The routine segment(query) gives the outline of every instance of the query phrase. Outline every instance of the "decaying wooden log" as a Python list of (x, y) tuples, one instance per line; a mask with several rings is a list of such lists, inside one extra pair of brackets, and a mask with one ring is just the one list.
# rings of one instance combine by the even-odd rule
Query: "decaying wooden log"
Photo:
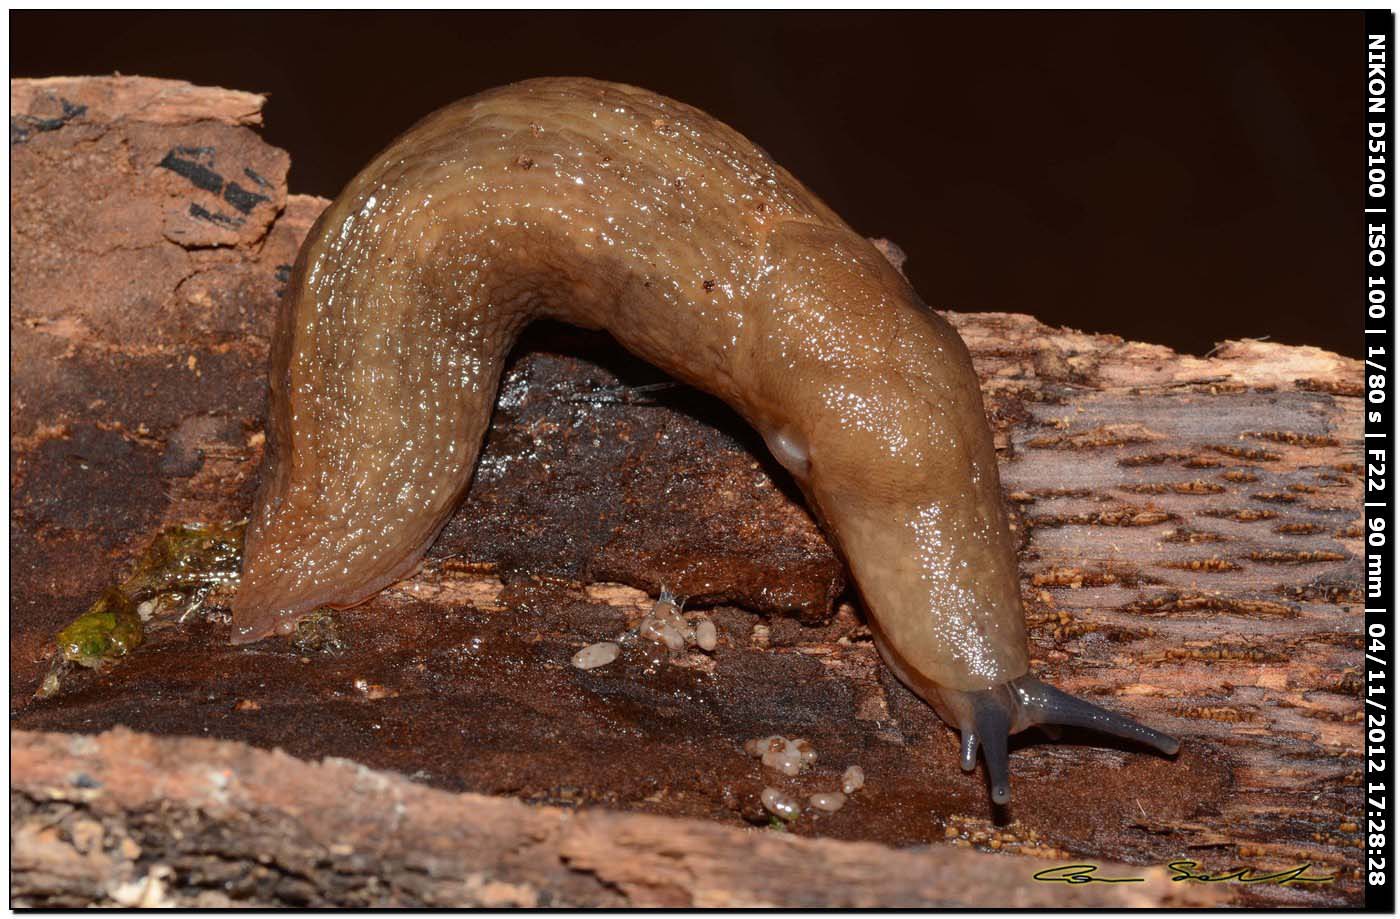
[[(12, 81), (12, 719), (26, 731), (91, 733), (122, 725), (157, 735), (216, 736), (242, 746), (113, 733), (88, 741), (52, 733), (14, 734), (15, 896), (34, 903), (107, 903), (147, 897), (243, 903), (1049, 904), (1220, 897), (1233, 904), (1345, 905), (1360, 902), (1361, 366), (1317, 349), (1231, 341), (1207, 357), (1045, 326), (1025, 315), (949, 313), (975, 355), (1022, 544), (1023, 584), (1036, 668), (1051, 681), (1184, 738), (1175, 762), (1130, 747), (1018, 740), (1012, 755), (1014, 802), (993, 814), (981, 776), (958, 770), (955, 736), (881, 667), (837, 559), (756, 437), (722, 405), (664, 379), (599, 336), (549, 326), (533, 332), (510, 364), (472, 490), (419, 575), (287, 642), (231, 649), (218, 597), (183, 617), (156, 606), (139, 648), (95, 672), (70, 667), (47, 699), (34, 696), (55, 661), (54, 634), (124, 576), (159, 532), (177, 523), (234, 521), (246, 514), (260, 457), (268, 322), (299, 242), (325, 201), (286, 194), (287, 156), (257, 138), (258, 96), (137, 78)], [(664, 582), (717, 622), (720, 647), (667, 659), (630, 642), (615, 665), (584, 672), (568, 665), (573, 651), (634, 627)], [(757, 800), (766, 784), (803, 796), (833, 788), (849, 763), (861, 763), (869, 781), (836, 815), (807, 813), (777, 834)], [(1311, 865), (1329, 884), (1181, 884), (1151, 868), (1181, 857), (1217, 872)], [(820, 752), (815, 768), (792, 780), (767, 773), (742, 751), (744, 740), (774, 733), (809, 737)], [(1143, 885), (1046, 886), (1029, 879), (1043, 867), (1086, 860), (1132, 864)], [(372, 769), (310, 761), (341, 755)]]
[(1217, 888), (1171, 883), (1168, 870), (1104, 864), (1100, 875), (1142, 877), (1142, 883), (1077, 886), (1031, 882), (1012, 859), (941, 846), (898, 852), (873, 844), (830, 842), (677, 819), (522, 804), (510, 799), (442, 792), (338, 758), (314, 764), (234, 743), (153, 737), (118, 729), (95, 737), (18, 732), (13, 735), (13, 856), (15, 905), (272, 906), (276, 905), (409, 906), (869, 907), (978, 904), (993, 889), (1006, 906), (1080, 906), (1209, 905), (1223, 899)]

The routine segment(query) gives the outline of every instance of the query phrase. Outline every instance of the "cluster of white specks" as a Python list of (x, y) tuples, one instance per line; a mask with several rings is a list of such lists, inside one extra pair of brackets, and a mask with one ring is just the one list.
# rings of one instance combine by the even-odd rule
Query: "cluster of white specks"
[(798, 776), (817, 760), (817, 751), (806, 739), (789, 739), (776, 734), (770, 737), (746, 741), (745, 750), (752, 756), (759, 757), (764, 766), (790, 776)]
[(691, 647), (706, 652), (713, 652), (718, 644), (718, 631), (715, 623), (702, 613), (683, 615), (681, 605), (669, 589), (663, 586), (660, 596), (652, 609), (635, 628), (620, 636), (614, 641), (599, 642), (588, 646), (575, 653), (571, 661), (574, 667), (585, 670), (603, 666), (616, 660), (620, 653), (622, 645), (628, 643), (634, 636), (665, 647), (669, 652), (678, 654)]
[(578, 669), (589, 670), (609, 664), (617, 658), (620, 652), (620, 646), (614, 642), (599, 642), (588, 646), (575, 653), (571, 660), (572, 665)]
[(766, 810), (779, 818), (789, 821), (794, 820), (801, 815), (801, 808), (799, 804), (793, 797), (772, 787), (765, 787), (760, 794), (761, 801)]
[[(790, 777), (798, 776), (817, 760), (817, 752), (810, 742), (801, 738), (790, 739), (779, 734), (751, 740), (744, 743), (744, 751), (753, 757), (759, 758), (764, 766)], [(841, 776), (841, 789), (813, 793), (807, 796), (807, 805), (811, 810), (829, 814), (835, 813), (844, 807), (849, 797), (865, 785), (865, 773), (859, 765), (849, 765)], [(773, 786), (765, 786), (760, 796), (764, 808), (771, 814), (785, 821), (793, 821), (802, 814), (802, 808), (794, 796)]]
[(713, 621), (703, 614), (694, 615), (689, 621), (682, 615), (681, 606), (668, 588), (663, 585), (660, 596), (650, 613), (638, 624), (637, 631), (640, 637), (665, 646), (672, 652), (680, 652), (689, 647), (697, 647), (706, 652), (713, 651), (718, 644), (718, 631)]
[[(681, 651), (685, 648), (684, 622), (673, 612), (669, 615), (653, 611), (653, 613), (644, 618), (638, 626), (638, 634), (643, 638), (656, 643), (663, 644), (671, 651)], [(663, 610), (662, 604), (657, 604), (657, 610)]]

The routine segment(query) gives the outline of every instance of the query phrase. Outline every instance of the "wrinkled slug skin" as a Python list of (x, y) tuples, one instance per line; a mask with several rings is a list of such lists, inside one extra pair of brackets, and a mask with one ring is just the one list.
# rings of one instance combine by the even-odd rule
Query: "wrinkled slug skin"
[(580, 79), (544, 79), (508, 86), (455, 103), (416, 124), (361, 172), (315, 225), (299, 256), (274, 341), (269, 450), (234, 609), (236, 642), (290, 630), (299, 616), (320, 605), (351, 606), (412, 572), (464, 493), (484, 435), (505, 356), (526, 323), (544, 316), (607, 331), (632, 353), (726, 402), (761, 433), (840, 545), (868, 607), (882, 651), (906, 680), (971, 691), (1002, 684), (1028, 670), (1016, 565), (980, 392), (965, 345), (879, 253), (758, 147), (694, 108), (635, 88)]

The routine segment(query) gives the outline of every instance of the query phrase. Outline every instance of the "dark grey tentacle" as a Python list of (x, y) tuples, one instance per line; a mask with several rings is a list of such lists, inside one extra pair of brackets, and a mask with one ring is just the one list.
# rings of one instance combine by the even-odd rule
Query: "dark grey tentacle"
[(975, 768), (979, 742), (978, 735), (975, 729), (962, 730), (961, 767), (964, 772), (972, 772)]
[(1008, 740), (1011, 724), (1011, 712), (999, 696), (988, 693), (979, 696), (974, 712), (975, 733), (980, 739), (983, 759), (986, 765), (991, 796), (996, 805), (1006, 805), (1010, 800), (1008, 751)]
[(938, 696), (945, 719), (957, 725), (961, 735), (961, 768), (969, 772), (975, 769), (979, 750), (986, 767), (991, 798), (996, 805), (1006, 805), (1010, 799), (1008, 749), (1008, 736), (1036, 725), (1058, 740), (1058, 726), (1081, 727), (1144, 744), (1170, 756), (1176, 754), (1180, 745), (1177, 739), (1149, 728), (1129, 718), (1063, 692), (1028, 675), (985, 690), (963, 691), (939, 687)]
[(1177, 753), (1180, 745), (1177, 739), (1147, 727), (1126, 716), (1108, 710), (1063, 692), (1026, 674), (1009, 684), (1024, 717), (1031, 724), (1081, 727), (1148, 745), (1169, 756)]

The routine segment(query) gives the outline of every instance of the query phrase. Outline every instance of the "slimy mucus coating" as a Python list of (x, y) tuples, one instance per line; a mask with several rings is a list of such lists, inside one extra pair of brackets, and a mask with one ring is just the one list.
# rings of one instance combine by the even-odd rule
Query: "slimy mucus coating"
[(319, 218), (299, 251), (272, 340), (268, 447), (233, 614), (237, 643), (290, 632), (299, 617), (318, 606), (351, 607), (412, 572), (465, 493), (484, 436), (506, 355), (527, 323), (543, 317), (608, 331), (624, 347), (676, 379), (722, 399), (761, 434), (842, 551), (863, 599), (879, 652), (897, 675), (962, 733), (966, 769), (981, 749), (997, 803), (1009, 800), (1006, 734), (1040, 723), (1087, 725), (1174, 753), (1176, 740), (1038, 683), (1030, 674), (1017, 564), (979, 385), (967, 348), (951, 326), (925, 304), (887, 258), (754, 143), (697, 109), (632, 86), (565, 78), (526, 81), (465, 98), (419, 121), (372, 160)]

